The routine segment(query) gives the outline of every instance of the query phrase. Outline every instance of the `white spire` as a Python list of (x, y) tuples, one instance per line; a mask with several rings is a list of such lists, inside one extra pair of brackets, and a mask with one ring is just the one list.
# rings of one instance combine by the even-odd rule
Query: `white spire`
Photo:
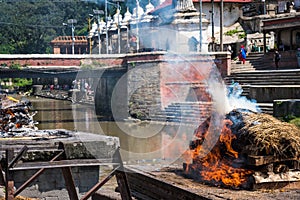
[(151, 3), (150, 0), (148, 1), (150, 2), (146, 5), (146, 9), (145, 13), (148, 13), (154, 9), (154, 7)]
[(160, 5), (166, 1), (164, 0), (159, 0), (159, 5)]
[(94, 23), (93, 23), (90, 31), (89, 32), (88, 37), (90, 38), (94, 36), (96, 33), (97, 35), (97, 30), (98, 26), (96, 22), (94, 20)]
[(114, 23), (121, 23), (122, 21), (122, 14), (121, 16), (120, 11), (121, 10), (117, 9), (116, 13), (113, 18), (114, 18)]
[(123, 22), (126, 23), (131, 19), (132, 15), (129, 11), (128, 7), (127, 10), (125, 14), (124, 15)]
[(139, 5), (139, 1), (137, 0), (137, 7), (133, 9), (133, 16), (136, 17), (141, 17), (144, 13), (144, 12), (143, 8)]
[(106, 24), (103, 19), (104, 18), (102, 18), (99, 24), (101, 32), (105, 32), (104, 31)]

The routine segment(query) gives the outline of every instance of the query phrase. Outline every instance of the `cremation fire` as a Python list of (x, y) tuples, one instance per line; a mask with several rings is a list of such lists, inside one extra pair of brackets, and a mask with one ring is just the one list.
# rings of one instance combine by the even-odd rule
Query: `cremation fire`
[(299, 170), (299, 166), (300, 144), (300, 130), (295, 126), (280, 121), (268, 115), (251, 112), (247, 110), (232, 110), (223, 121), (221, 133), (217, 142), (209, 153), (204, 155), (205, 148), (202, 145), (205, 140), (209, 130), (210, 117), (195, 130), (195, 140), (191, 141), (190, 145), (190, 149), (187, 155), (191, 157), (192, 163), (184, 163), (184, 169), (186, 173), (203, 182), (212, 184), (218, 186), (222, 186), (237, 189), (250, 189), (256, 181), (254, 177), (260, 173), (265, 173), (260, 175), (267, 177), (271, 174), (277, 174), (284, 173), (290, 170)]
[(1, 95), (0, 98), (0, 139), (5, 139), (3, 138), (10, 139), (28, 139), (28, 138), (37, 140), (38, 139), (46, 139), (66, 137), (72, 137), (68, 132), (60, 130), (38, 130), (36, 124), (38, 123), (34, 121), (33, 118), (36, 112), (30, 112), (31, 102), (27, 100), (21, 100), (21, 101), (10, 96), (5, 95)]

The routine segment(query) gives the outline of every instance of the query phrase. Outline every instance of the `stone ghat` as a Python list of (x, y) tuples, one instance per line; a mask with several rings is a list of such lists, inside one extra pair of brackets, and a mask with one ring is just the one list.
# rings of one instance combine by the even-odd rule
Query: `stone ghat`
[(125, 166), (128, 171), (127, 176), (133, 196), (142, 199), (146, 197), (149, 199), (197, 199), (210, 200), (233, 199), (246, 200), (259, 199), (261, 200), (300, 199), (300, 188), (298, 183), (291, 183), (278, 189), (274, 186), (270, 187), (264, 187), (264, 189), (256, 190), (235, 190), (216, 187), (197, 182), (185, 176), (183, 170), (178, 166), (156, 170), (159, 166), (147, 166), (143, 167), (139, 166)]

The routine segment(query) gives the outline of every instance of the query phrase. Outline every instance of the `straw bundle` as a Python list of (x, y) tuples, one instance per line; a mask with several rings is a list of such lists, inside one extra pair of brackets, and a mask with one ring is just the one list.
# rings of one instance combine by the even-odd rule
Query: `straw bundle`
[[(237, 136), (237, 140), (235, 145), (241, 152), (249, 155), (266, 156), (274, 156), (278, 158), (296, 158), (300, 156), (300, 131), (295, 125), (280, 121), (272, 116), (267, 114), (257, 113), (242, 111), (233, 111), (235, 112), (239, 112), (239, 114), (233, 114), (236, 116), (241, 116), (242, 120), (237, 120), (239, 128), (234, 131)], [(244, 124), (242, 127), (240, 123)]]

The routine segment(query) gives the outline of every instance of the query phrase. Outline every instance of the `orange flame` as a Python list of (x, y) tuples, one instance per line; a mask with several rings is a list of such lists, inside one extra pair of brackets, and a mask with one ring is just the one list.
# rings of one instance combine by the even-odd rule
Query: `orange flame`
[[(198, 145), (196, 149), (192, 150), (192, 156), (194, 164), (196, 164), (199, 171), (200, 171), (200, 175), (203, 180), (210, 181), (214, 181), (218, 183), (222, 182), (224, 184), (228, 186), (234, 187), (238, 187), (242, 184), (247, 181), (247, 175), (254, 173), (251, 170), (239, 168), (232, 167), (232, 161), (238, 157), (238, 152), (233, 149), (231, 145), (232, 141), (237, 138), (231, 131), (230, 127), (233, 123), (229, 120), (223, 120), (223, 127), (218, 142), (212, 150), (205, 157), (201, 158), (199, 156), (202, 150), (202, 146)], [(228, 158), (223, 157), (226, 154)], [(225, 151), (223, 150), (225, 145)]]

